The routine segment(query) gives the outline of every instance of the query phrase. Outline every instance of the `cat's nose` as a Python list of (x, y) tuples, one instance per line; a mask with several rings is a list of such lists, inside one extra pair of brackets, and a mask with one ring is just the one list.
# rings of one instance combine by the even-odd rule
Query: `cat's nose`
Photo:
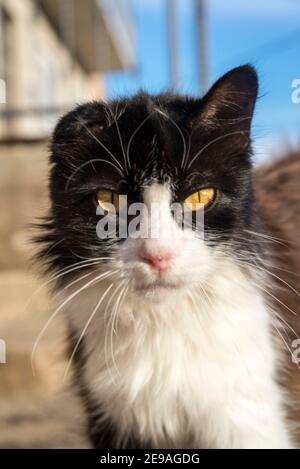
[(159, 271), (163, 271), (167, 269), (169, 266), (173, 257), (174, 257), (172, 253), (169, 251), (165, 251), (159, 254), (150, 253), (147, 251), (142, 251), (141, 255), (140, 253), (142, 259), (153, 268)]

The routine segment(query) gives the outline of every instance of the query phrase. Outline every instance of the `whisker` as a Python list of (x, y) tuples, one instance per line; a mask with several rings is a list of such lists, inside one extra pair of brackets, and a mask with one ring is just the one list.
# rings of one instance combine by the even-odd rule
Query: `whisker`
[(119, 174), (121, 176), (125, 178), (125, 174), (116, 167), (115, 164), (108, 160), (103, 159), (99, 158), (94, 158), (96, 159), (92, 159), (85, 162), (81, 165), (74, 171), (72, 173), (68, 178), (65, 187), (65, 192), (68, 192), (69, 186), (72, 180), (77, 173), (82, 169), (89, 164), (91, 164), (94, 162), (102, 162), (108, 164), (114, 168)]
[(113, 334), (117, 335), (116, 334), (116, 330), (114, 328), (115, 321), (117, 320), (118, 316), (119, 309), (122, 303), (121, 302), (122, 296), (124, 299), (124, 292), (126, 291), (126, 281), (127, 283), (129, 282), (125, 280), (123, 281), (125, 284), (125, 286), (122, 288), (117, 300), (116, 303), (112, 316), (112, 320), (110, 338), (110, 347), (112, 359), (115, 368), (118, 373), (119, 373), (118, 367), (117, 367), (114, 355), (113, 344)]
[(284, 323), (286, 327), (288, 327), (293, 334), (294, 334), (297, 339), (299, 339), (299, 337), (296, 332), (293, 328), (284, 318), (280, 316), (277, 312), (273, 311), (277, 319), (278, 319)]
[(82, 340), (90, 324), (98, 310), (101, 304), (110, 290), (113, 286), (112, 282), (109, 287), (105, 290), (104, 294), (102, 294), (95, 307), (88, 319), (82, 332), (73, 350), (70, 358), (66, 367), (64, 374), (63, 380), (64, 382), (67, 376), (73, 360), (75, 355)]
[[(61, 290), (64, 291), (70, 288), (75, 285), (75, 284), (92, 275), (95, 274), (95, 271), (90, 271), (92, 272), (89, 272), (84, 275), (77, 278), (65, 286), (63, 286), (65, 287)], [(59, 296), (61, 295), (61, 291), (58, 291), (56, 295), (54, 295), (54, 299)]]
[(288, 241), (277, 238), (271, 236), (266, 234), (246, 229), (244, 229), (244, 231), (250, 234), (266, 239), (275, 243), (281, 244), (282, 245), (286, 247), (289, 246), (286, 244), (287, 242)]
[[(296, 295), (300, 297), (300, 293), (293, 287), (287, 282), (283, 279), (270, 271), (269, 270), (264, 268), (257, 265), (253, 265), (247, 262), (243, 261), (238, 263), (240, 264), (240, 265), (249, 267), (249, 268), (254, 270), (255, 273), (256, 269), (258, 269), (259, 270), (266, 273), (266, 274), (271, 276), (277, 279), (293, 291)], [(295, 311), (290, 310), (288, 306), (281, 302), (282, 306), (283, 306), (288, 309), (294, 314), (296, 315)], [(277, 297), (273, 297), (279, 302), (281, 301)], [(270, 292), (266, 292), (269, 293), (271, 296)]]
[(286, 281), (277, 275), (273, 273), (269, 270), (265, 268), (264, 268), (257, 265), (253, 266), (253, 269), (258, 269), (265, 272), (278, 280), (285, 285), (299, 297), (300, 297), (300, 293), (291, 285)]
[[(114, 377), (110, 370), (110, 368), (108, 356), (108, 334), (113, 317), (113, 313), (108, 321), (106, 328), (105, 338), (104, 340), (105, 360), (108, 371), (109, 370), (112, 379), (114, 382)], [(107, 316), (111, 303), (118, 292), (123, 286), (125, 281), (121, 281), (116, 287), (116, 288), (108, 302), (105, 309), (104, 316), (104, 322)]]
[(244, 136), (245, 132), (243, 131), (234, 131), (236, 132), (231, 132), (220, 136), (214, 139), (208, 143), (198, 152), (196, 154), (190, 162), (187, 167), (188, 171), (190, 168), (198, 157), (211, 145), (216, 142), (226, 137), (227, 137), (238, 134), (243, 134)]
[(135, 136), (141, 128), (151, 116), (153, 114), (149, 113), (138, 126), (132, 134), (128, 142), (127, 149), (126, 153), (127, 155), (128, 164), (130, 165), (130, 148), (133, 140)]
[(69, 303), (70, 301), (84, 290), (93, 284), (95, 281), (106, 278), (118, 272), (118, 271), (114, 270), (116, 271), (109, 271), (101, 274), (87, 283), (82, 287), (69, 296), (54, 312), (47, 321), (38, 336), (34, 344), (31, 354), (31, 367), (33, 374), (34, 375), (35, 375), (34, 368), (34, 358), (35, 352), (40, 341), (46, 330), (50, 324), (65, 305)]
[(92, 262), (82, 261), (77, 263), (71, 264), (71, 266), (63, 268), (57, 273), (53, 275), (38, 287), (32, 294), (26, 302), (24, 308), (22, 312), (25, 313), (25, 312), (33, 298), (46, 286), (53, 282), (59, 278), (72, 272), (80, 269), (83, 268), (91, 266), (100, 264), (99, 260), (108, 259), (114, 259), (109, 257), (108, 257), (106, 258), (93, 258), (95, 259), (90, 261)]
[[(276, 325), (273, 324), (273, 326), (277, 332), (279, 336), (282, 340), (287, 350), (291, 356), (292, 357), (293, 357), (293, 353), (290, 348), (283, 336), (280, 332), (276, 326)], [(298, 363), (296, 362), (295, 362), (299, 370), (300, 370), (300, 367)]]
[(278, 303), (288, 310), (289, 311), (294, 315), (297, 316), (297, 313), (294, 311), (288, 306), (280, 300), (274, 295), (264, 288), (257, 284), (254, 284), (255, 286), (266, 293), (271, 297)]
[[(123, 170), (122, 166), (118, 160), (113, 154), (103, 143), (100, 139), (96, 137), (92, 131), (84, 124), (83, 125), (87, 131), (100, 146), (108, 153), (118, 166), (122, 172), (124, 171)], [(125, 174), (123, 173), (124, 175), (125, 177)]]
[(113, 116), (114, 120), (116, 126), (119, 139), (121, 147), (124, 160), (125, 170), (125, 172), (129, 173), (128, 172), (129, 168), (130, 170), (130, 163), (127, 159), (122, 138), (119, 126), (118, 121), (115, 115)]
[(170, 121), (175, 127), (178, 131), (181, 137), (183, 144), (183, 153), (181, 165), (181, 169), (184, 168), (187, 150), (186, 140), (182, 131), (178, 125), (167, 113), (163, 112), (160, 108), (156, 108), (156, 111)]

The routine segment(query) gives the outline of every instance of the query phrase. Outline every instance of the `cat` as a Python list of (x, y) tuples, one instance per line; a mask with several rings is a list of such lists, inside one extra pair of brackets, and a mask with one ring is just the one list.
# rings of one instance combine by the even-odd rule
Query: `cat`
[[(249, 64), (229, 71), (216, 82), (204, 97), (196, 98), (167, 93), (156, 95), (141, 92), (135, 96), (106, 103), (96, 101), (78, 106), (59, 120), (52, 137), (50, 184), (51, 210), (41, 227), (43, 231), (38, 240), (44, 244), (40, 257), (51, 273), (62, 300), (54, 315), (64, 311), (69, 331), (70, 365), (74, 365), (74, 385), (78, 387), (87, 411), (90, 440), (95, 448), (295, 448), (294, 426), (289, 414), (290, 395), (287, 391), (286, 370), (296, 368), (282, 341), (287, 320), (276, 290), (280, 272), (269, 266), (276, 266), (277, 232), (268, 232), (272, 210), (268, 213), (269, 200), (276, 192), (263, 185), (271, 170), (264, 170), (256, 177), (252, 166), (251, 123), (258, 91), (257, 73)], [(146, 209), (135, 226), (140, 235), (120, 237), (119, 195), (126, 195), (128, 206), (141, 202)], [(99, 236), (99, 223), (115, 208), (112, 218), (118, 222), (112, 236)], [(172, 202), (189, 209), (191, 222), (183, 227), (170, 208)], [(157, 237), (150, 236), (140, 228), (147, 217), (148, 223), (156, 215)], [(204, 235), (195, 222), (199, 204), (202, 208)], [(128, 225), (134, 218), (131, 213), (126, 221)]]

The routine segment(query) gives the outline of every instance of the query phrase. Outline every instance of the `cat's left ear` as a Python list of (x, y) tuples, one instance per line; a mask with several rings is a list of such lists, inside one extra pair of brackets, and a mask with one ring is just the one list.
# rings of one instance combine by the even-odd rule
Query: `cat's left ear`
[(194, 124), (198, 124), (210, 127), (230, 128), (233, 131), (249, 134), (254, 109), (258, 91), (258, 80), (256, 72), (250, 65), (245, 65), (236, 68), (228, 72), (218, 80), (201, 100), (200, 112), (198, 112)]

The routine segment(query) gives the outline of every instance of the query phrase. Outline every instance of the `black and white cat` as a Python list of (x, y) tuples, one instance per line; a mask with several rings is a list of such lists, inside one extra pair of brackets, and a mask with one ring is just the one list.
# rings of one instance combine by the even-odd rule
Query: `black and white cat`
[[(152, 95), (141, 93), (134, 97), (107, 103), (94, 102), (79, 106), (59, 121), (52, 140), (50, 190), (52, 204), (50, 217), (44, 224), (45, 233), (40, 239), (47, 244), (41, 256), (57, 276), (57, 288), (61, 291), (62, 302), (58, 309), (64, 309), (70, 332), (70, 349), (75, 368), (75, 385), (79, 385), (85, 401), (90, 424), (89, 433), (95, 447), (254, 448), (292, 448), (286, 416), (284, 392), (276, 380), (281, 354), (275, 347), (272, 336), (273, 312), (264, 294), (265, 278), (260, 267), (266, 254), (253, 233), (263, 231), (256, 212), (251, 161), (250, 125), (258, 89), (256, 72), (249, 66), (242, 66), (226, 74), (200, 99), (170, 94)], [(128, 203), (142, 202), (149, 211), (154, 203), (159, 221), (158, 237), (116, 237), (101, 239), (95, 230), (101, 217), (96, 208), (110, 202), (116, 209), (118, 194), (126, 194)], [(182, 228), (170, 208), (171, 203), (191, 203), (193, 215), (195, 198), (204, 205), (204, 238), (191, 225)]]

